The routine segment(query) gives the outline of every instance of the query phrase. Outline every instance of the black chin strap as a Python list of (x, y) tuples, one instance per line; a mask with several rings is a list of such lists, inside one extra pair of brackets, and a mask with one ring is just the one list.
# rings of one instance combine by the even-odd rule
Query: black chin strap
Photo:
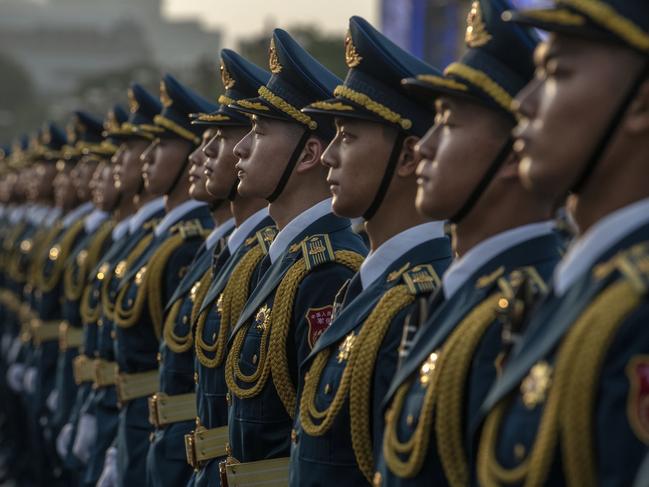
[(630, 87), (617, 109), (603, 134), (577, 180), (573, 185), (571, 189), (572, 193), (579, 193), (583, 188), (592, 175), (622, 121), (645, 80), (649, 75), (649, 60), (646, 60), (644, 65), (641, 71)]
[(300, 139), (292, 154), (276, 187), (272, 194), (265, 199), (271, 203), (277, 199), (284, 189), (292, 173), (305, 146), (307, 141), (312, 134), (310, 130), (304, 130)]
[(401, 153), (404, 141), (407, 136), (405, 132), (400, 131), (397, 135), (382, 179), (373, 201), (370, 206), (363, 215), (364, 220), (370, 220), (375, 214), (381, 205), (384, 199), (395, 172)]
[(513, 146), (513, 138), (509, 137), (496, 156), (478, 184), (475, 188), (459, 211), (450, 219), (451, 223), (457, 224), (463, 220), (474, 207), (510, 154)]

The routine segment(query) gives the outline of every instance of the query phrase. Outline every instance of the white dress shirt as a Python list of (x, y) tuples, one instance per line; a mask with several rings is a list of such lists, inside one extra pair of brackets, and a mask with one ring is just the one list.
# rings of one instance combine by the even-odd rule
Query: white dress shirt
[(144, 204), (131, 218), (129, 225), (129, 233), (133, 234), (148, 220), (156, 213), (164, 208), (164, 197), (158, 197)]
[(244, 241), (251, 231), (265, 218), (269, 215), (268, 207), (264, 207), (256, 212), (245, 220), (237, 227), (233, 230), (228, 239), (228, 248), (232, 256), (236, 251), (244, 242)]

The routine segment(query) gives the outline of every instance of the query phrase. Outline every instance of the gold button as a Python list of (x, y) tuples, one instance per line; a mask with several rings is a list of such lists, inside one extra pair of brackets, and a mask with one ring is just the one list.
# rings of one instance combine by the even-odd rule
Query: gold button
[(185, 314), (182, 318), (182, 322), (183, 324), (187, 324), (188, 322), (188, 316), (186, 315)]
[(292, 429), (291, 432), (291, 439), (292, 443), (297, 444), (298, 437), (297, 432), (295, 429)]
[(116, 332), (113, 330), (110, 335), (112, 340), (116, 340)]
[(252, 358), (252, 363), (255, 364), (257, 363), (258, 358), (256, 354), (254, 354)]
[(324, 388), (324, 392), (325, 394), (329, 394), (331, 390), (331, 388), (330, 384), (326, 384)]
[(134, 301), (133, 300), (132, 298), (129, 298), (127, 302), (128, 306), (130, 307), (132, 306)]
[(226, 394), (226, 400), (228, 405), (232, 404), (231, 403), (231, 395), (229, 391)]
[(382, 484), (382, 476), (380, 472), (375, 472), (373, 479), (373, 486), (376, 487), (380, 487)]
[(414, 423), (414, 416), (411, 414), (409, 414), (406, 419), (407, 425), (410, 427), (412, 427)]
[(519, 461), (524, 459), (526, 454), (526, 449), (524, 445), (520, 443), (517, 443), (514, 447), (514, 454), (515, 458)]
[(212, 341), (215, 342), (216, 340), (217, 334), (215, 333), (217, 332), (213, 333), (212, 337)]
[(160, 363), (162, 362), (162, 358), (161, 353), (158, 352), (156, 356), (157, 362)]
[(97, 323), (98, 326), (101, 327), (102, 327), (104, 323), (103, 321), (104, 320), (100, 318)]
[(197, 383), (198, 383), (199, 375), (198, 377), (198, 372), (194, 372), (194, 382)]

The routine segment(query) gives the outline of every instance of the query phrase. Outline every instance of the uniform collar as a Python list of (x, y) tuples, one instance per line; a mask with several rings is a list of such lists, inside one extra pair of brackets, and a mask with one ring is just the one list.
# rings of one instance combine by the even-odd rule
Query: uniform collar
[(44, 220), (44, 224), (48, 227), (51, 227), (58, 218), (60, 217), (61, 213), (61, 209), (57, 207), (53, 207), (48, 209), (48, 213)]
[(229, 231), (233, 228), (235, 223), (232, 216), (231, 218), (221, 224), (214, 229), (207, 237), (205, 241), (205, 245), (207, 250), (213, 249), (217, 242)]
[(84, 227), (87, 234), (93, 233), (109, 216), (108, 212), (106, 212), (96, 208), (87, 216), (84, 222)]
[(87, 202), (78, 206), (69, 212), (64, 218), (62, 222), (64, 228), (68, 228), (79, 219), (83, 216), (90, 212), (94, 207), (92, 202)]
[(277, 235), (269, 248), (268, 254), (272, 263), (276, 261), (285, 251), (291, 242), (306, 228), (319, 219), (332, 212), (331, 206), (332, 198), (328, 198), (314, 205), (297, 216), (286, 225)]
[(207, 205), (203, 202), (191, 199), (182, 203), (168, 212), (155, 228), (154, 232), (156, 237), (160, 236), (168, 230), (184, 216), (199, 207), (207, 207)]
[(133, 234), (148, 220), (155, 214), (164, 208), (164, 197), (158, 197), (144, 204), (132, 217), (129, 224), (129, 233)]
[(557, 296), (561, 296), (582, 276), (590, 270), (600, 257), (625, 237), (649, 222), (649, 197), (617, 210), (603, 218), (594, 225), (583, 235), (573, 242), (565, 256), (556, 268), (554, 276), (554, 291)]
[(360, 278), (364, 289), (368, 288), (377, 279), (398, 259), (413, 248), (427, 241), (444, 237), (444, 222), (436, 221), (415, 226), (403, 231), (387, 240), (373, 252), (369, 254), (360, 267)]
[(114, 226), (112, 233), (112, 240), (115, 241), (119, 240), (125, 236), (129, 229), (129, 224), (133, 216), (130, 216), (123, 219)]
[(228, 248), (231, 256), (233, 255), (237, 249), (241, 246), (246, 238), (253, 229), (269, 214), (268, 207), (264, 207), (249, 217), (233, 230), (228, 240)]
[(450, 299), (467, 281), (473, 275), (484, 265), (497, 255), (525, 241), (544, 235), (552, 233), (554, 226), (554, 222), (550, 221), (545, 222), (523, 225), (495, 235), (481, 242), (470, 250), (461, 258), (453, 262), (446, 272), (443, 277), (443, 287), (445, 298)]

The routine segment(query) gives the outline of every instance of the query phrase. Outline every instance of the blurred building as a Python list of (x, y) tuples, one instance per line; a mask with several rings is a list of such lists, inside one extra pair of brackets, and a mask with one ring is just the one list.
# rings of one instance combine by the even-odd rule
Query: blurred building
[(0, 53), (23, 65), (31, 75), (38, 90), (45, 93), (64, 93), (75, 88), (77, 79), (100, 72), (126, 68), (143, 62), (166, 68), (180, 68), (196, 64), (201, 57), (215, 55), (220, 46), (220, 33), (205, 31), (199, 23), (189, 21), (171, 22), (161, 16), (161, 0), (52, 0), (39, 2), (24, 0), (0, 0)]

